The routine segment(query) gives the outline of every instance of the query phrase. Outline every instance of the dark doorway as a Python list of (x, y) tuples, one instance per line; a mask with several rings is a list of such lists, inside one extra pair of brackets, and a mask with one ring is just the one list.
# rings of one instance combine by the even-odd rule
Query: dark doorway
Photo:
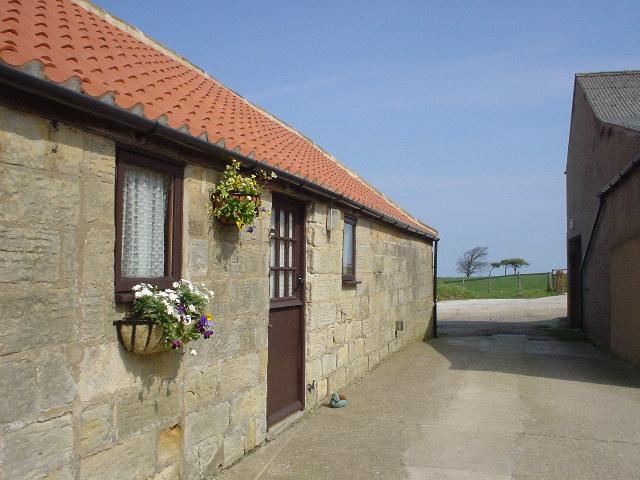
[(304, 408), (304, 260), (305, 256), (304, 235), (304, 205), (287, 198), (273, 195), (270, 236), (270, 272), (269, 276), (270, 296), (270, 306), (268, 340), (267, 423), (270, 426), (289, 415)]
[(568, 240), (567, 254), (568, 268), (568, 279), (569, 283), (568, 294), (568, 315), (571, 328), (582, 328), (582, 276), (581, 272), (582, 256), (582, 243), (581, 236), (579, 235)]

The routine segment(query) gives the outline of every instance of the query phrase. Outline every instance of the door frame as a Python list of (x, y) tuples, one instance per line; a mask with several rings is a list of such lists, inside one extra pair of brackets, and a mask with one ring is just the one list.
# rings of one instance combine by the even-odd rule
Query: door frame
[[(303, 251), (299, 253), (300, 267), (299, 271), (303, 274), (300, 296), (299, 316), (300, 326), (299, 332), (300, 358), (299, 369), (300, 373), (298, 381), (299, 392), (300, 412), (306, 410), (306, 390), (305, 386), (306, 370), (306, 280), (307, 276), (306, 261), (307, 252), (306, 229), (307, 208), (310, 202), (309, 198), (302, 198), (290, 195), (280, 191), (272, 191), (271, 208), (273, 212), (273, 206), (278, 200), (299, 205), (301, 214), (301, 223), (299, 243)], [(270, 422), (267, 408), (265, 408), (267, 430), (297, 411), (299, 410), (285, 411), (284, 415), (276, 418)], [(269, 303), (268, 322), (272, 311), (282, 308), (292, 307), (291, 302), (284, 301), (273, 306), (270, 294), (269, 295)], [(267, 357), (269, 356), (269, 335), (267, 331), (267, 344), (268, 348)], [(267, 380), (267, 396), (264, 402), (268, 402), (268, 377)], [(267, 275), (267, 282), (269, 278)]]
[(583, 261), (582, 244), (582, 236), (579, 234), (568, 239), (567, 244), (568, 289), (568, 314), (570, 326), (573, 328), (583, 329), (583, 294), (582, 261)]

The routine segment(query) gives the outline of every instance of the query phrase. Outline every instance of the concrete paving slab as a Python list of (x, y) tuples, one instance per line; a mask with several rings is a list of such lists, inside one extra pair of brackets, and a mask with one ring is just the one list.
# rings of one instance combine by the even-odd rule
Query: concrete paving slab
[(514, 478), (521, 480), (558, 479), (571, 480), (640, 479), (640, 445), (633, 443), (587, 440), (557, 437), (525, 435), (518, 440), (517, 456), (518, 461)]
[[(455, 328), (455, 334), (410, 346), (393, 356), (365, 378), (344, 390), (351, 403), (344, 409), (320, 408), (221, 475), (224, 480), (313, 479), (491, 479), (640, 479), (640, 376), (636, 370), (614, 359), (585, 342), (569, 342), (539, 337), (539, 329), (530, 326), (558, 312), (548, 305), (536, 318), (530, 307), (520, 301), (518, 308), (527, 313), (524, 335), (510, 326), (508, 334), (478, 334), (477, 323), (467, 323), (467, 328)], [(492, 302), (478, 313), (457, 310), (461, 318), (481, 317), (498, 305)], [(514, 319), (513, 313), (506, 312), (501, 318)]]
[(439, 426), (420, 426), (409, 447), (403, 454), (405, 464), (409, 467), (419, 466), (428, 467), (435, 467), (443, 469), (454, 468), (459, 471), (498, 475), (511, 475), (515, 467), (515, 456), (514, 447), (518, 434), (484, 429), (478, 430), (466, 428)]
[(514, 477), (510, 475), (488, 474), (475, 471), (462, 470), (450, 468), (424, 467), (407, 467), (408, 478), (412, 480), (510, 480)]

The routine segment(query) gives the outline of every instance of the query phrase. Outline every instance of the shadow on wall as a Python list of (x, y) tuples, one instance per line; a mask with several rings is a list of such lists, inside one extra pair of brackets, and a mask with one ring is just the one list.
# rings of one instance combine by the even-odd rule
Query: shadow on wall
[(143, 392), (159, 391), (164, 390), (167, 396), (177, 393), (171, 391), (171, 386), (175, 384), (178, 378), (181, 363), (183, 359), (181, 354), (171, 350), (151, 355), (140, 355), (128, 352), (118, 344), (118, 352), (123, 365), (127, 372), (140, 381), (143, 387), (139, 394), (142, 399)]

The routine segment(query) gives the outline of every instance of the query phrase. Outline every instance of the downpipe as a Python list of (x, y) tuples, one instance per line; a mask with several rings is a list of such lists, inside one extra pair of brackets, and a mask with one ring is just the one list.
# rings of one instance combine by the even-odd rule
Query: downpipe
[(436, 237), (433, 244), (434, 245), (433, 256), (433, 306), (432, 310), (433, 328), (433, 338), (437, 338), (438, 334), (438, 313), (437, 309), (438, 297), (438, 246), (440, 239)]
[(637, 155), (617, 174), (601, 189), (597, 192), (598, 204), (596, 213), (589, 236), (585, 253), (582, 259), (579, 272), (581, 285), (580, 292), (580, 324), (583, 325), (584, 309), (584, 273), (586, 269), (587, 262), (593, 249), (596, 235), (606, 203), (607, 197), (617, 189), (624, 181), (630, 177), (633, 172), (640, 164), (640, 154)]

